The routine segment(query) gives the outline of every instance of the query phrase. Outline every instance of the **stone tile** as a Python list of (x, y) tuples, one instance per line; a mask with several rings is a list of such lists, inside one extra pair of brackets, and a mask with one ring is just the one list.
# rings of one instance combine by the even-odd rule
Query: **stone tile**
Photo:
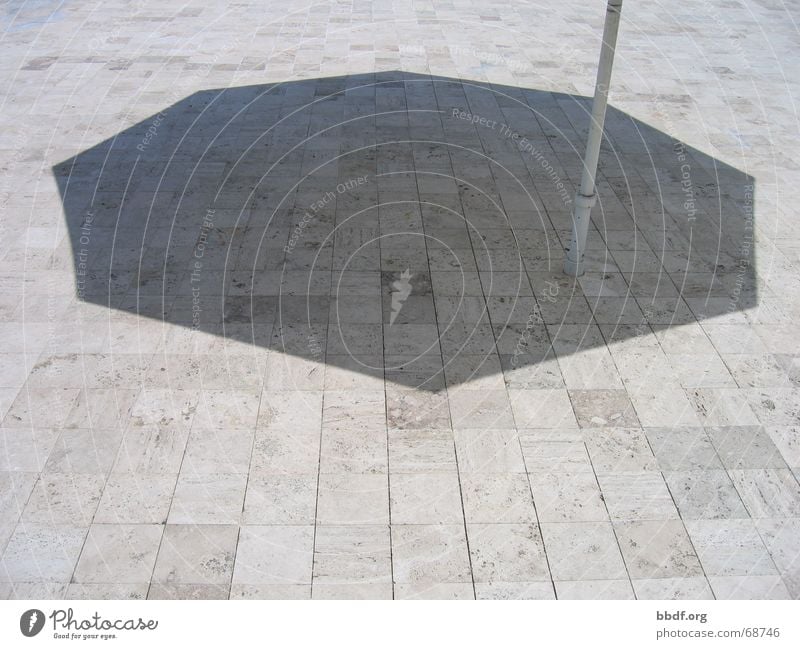
[(718, 354), (668, 354), (667, 357), (680, 383), (683, 388), (736, 388), (736, 383), (725, 363)]
[(495, 582), (491, 583), (477, 582), (475, 586), (476, 598), (480, 600), (550, 600), (555, 599), (552, 582), (546, 581), (539, 581), (537, 582)]
[(81, 390), (76, 388), (31, 388), (25, 387), (18, 395), (8, 409), (2, 423), (3, 428), (59, 428), (64, 425), (77, 400)]
[(456, 460), (454, 436), (451, 430), (389, 430), (388, 437), (389, 463), (392, 473), (409, 473), (452, 472), (456, 470)]
[(321, 473), (330, 474), (359, 473), (387, 473), (388, 443), (387, 434), (382, 424), (378, 429), (374, 427), (367, 430), (342, 428), (323, 430), (319, 460)]
[(690, 401), (682, 389), (668, 386), (654, 387), (646, 387), (636, 386), (628, 388), (628, 393), (642, 426), (649, 427), (685, 427), (700, 426), (701, 422), (694, 410)]
[(319, 391), (324, 387), (324, 366), (316, 361), (293, 356), (279, 352), (269, 354), (267, 359), (266, 380), (266, 388), (268, 392), (283, 391)]
[(152, 573), (164, 529), (162, 525), (134, 525), (96, 524), (91, 526), (73, 576), (73, 582), (85, 584), (134, 584), (149, 583)]
[(699, 520), (686, 522), (686, 527), (707, 576), (773, 575), (778, 573), (760, 538), (754, 522), (749, 519), (733, 520)]
[(785, 462), (791, 467), (800, 467), (800, 426), (771, 426), (766, 428), (766, 432), (780, 452)]
[(311, 598), (311, 584), (233, 584), (230, 593), (230, 600), (306, 600)]
[[(600, 346), (600, 341), (584, 340), (578, 344), (570, 342), (565, 345), (557, 338), (553, 343), (566, 388), (573, 390), (616, 389), (621, 389), (623, 385), (618, 371), (609, 352), (605, 346)], [(596, 342), (598, 346), (592, 346)]]
[(112, 472), (117, 474), (132, 473), (138, 475), (178, 475), (182, 463), (189, 434), (189, 429), (181, 426), (142, 425), (144, 426), (133, 426), (125, 432)]
[[(313, 584), (390, 584), (392, 580), (392, 549), (388, 526), (380, 525), (370, 526), (347, 525), (343, 526), (317, 526), (313, 549)], [(395, 581), (400, 582), (395, 571)], [(392, 533), (400, 527), (395, 525)]]
[(196, 391), (188, 390), (151, 389), (153, 390), (143, 390), (139, 393), (130, 410), (131, 420), (132, 425), (139, 428), (150, 426), (155, 426), (177, 430), (187, 429), (191, 424), (199, 397)]
[(169, 585), (180, 584), (204, 585), (208, 584), (221, 585), (230, 583), (234, 562), (234, 557), (237, 553), (237, 537), (239, 531), (236, 525), (175, 525), (169, 524), (164, 527), (164, 532), (153, 572), (153, 583)]
[(118, 429), (65, 429), (60, 434), (49, 456), (44, 470), (49, 473), (74, 473), (107, 474), (110, 470), (115, 460), (122, 438), (122, 432)]
[(384, 327), (384, 350), (387, 355), (408, 355), (415, 356), (427, 353), (437, 353), (439, 349), (437, 328), (435, 324), (414, 324), (396, 323), (389, 327)]
[(214, 428), (230, 430), (235, 429), (244, 429), (249, 430), (255, 427), (259, 411), (259, 392), (253, 391), (213, 390), (201, 390), (192, 424), (198, 428)]
[(342, 475), (320, 474), (319, 482), (316, 519), (318, 525), (341, 525), (345, 524), (368, 525), (389, 524), (389, 488), (387, 476), (378, 474), (359, 474), (351, 473)]
[(437, 525), (462, 523), (464, 516), (462, 509), (461, 494), (458, 475), (454, 472), (434, 473), (390, 474), (389, 484), (391, 520), (393, 524), (424, 524)]
[(610, 473), (639, 472), (657, 470), (657, 463), (646, 437), (641, 429), (633, 428), (629, 429), (585, 429), (584, 434), (584, 439), (595, 470), (597, 474)]
[(246, 474), (250, 467), (250, 461), (254, 438), (253, 430), (236, 430), (202, 429), (195, 426), (190, 433), (182, 466), (182, 473), (193, 474)]
[(392, 584), (387, 583), (371, 584), (315, 584), (312, 589), (312, 599), (319, 600), (391, 600), (393, 597), (393, 591)]
[[(22, 353), (14, 354), (6, 354), (4, 353), (0, 355), (0, 385), (6, 391), (5, 407), (5, 411), (2, 416), (6, 414), (8, 408), (16, 397), (19, 390), (24, 384), (29, 377), (29, 373), (32, 368), (37, 362), (37, 356), (33, 354), (26, 354)], [(14, 390), (18, 391), (12, 394)]]
[(771, 354), (735, 354), (725, 354), (723, 357), (731, 373), (740, 388), (787, 388), (791, 387), (790, 377), (777, 357)]
[(669, 472), (663, 474), (683, 520), (702, 519), (746, 518), (748, 513), (727, 473), (720, 470)]
[(559, 428), (576, 426), (577, 422), (566, 390), (550, 389), (548, 390), (508, 390), (509, 397), (516, 425), (521, 428)]
[(721, 428), (708, 428), (707, 432), (724, 466), (728, 469), (785, 469), (786, 465), (778, 449), (764, 430), (760, 427), (733, 426)]
[(722, 354), (755, 354), (767, 352), (767, 348), (755, 331), (748, 324), (717, 324), (705, 321), (702, 325), (703, 329), (718, 351)]
[(435, 393), (417, 392), (406, 390), (387, 390), (386, 397), (386, 423), (392, 429), (412, 430), (427, 429), (442, 429), (450, 426), (450, 410), (446, 393)]
[(625, 563), (636, 590), (636, 580), (645, 579), (658, 579), (678, 577), (694, 577), (703, 575), (701, 567), (682, 522), (675, 520), (667, 521), (635, 521), (615, 522), (614, 526)]
[(238, 524), (241, 518), (247, 480), (247, 476), (235, 474), (186, 475), (182, 473), (178, 479), (168, 518), (169, 524), (198, 525), (208, 524), (227, 525)]
[(94, 583), (89, 584), (77, 583), (71, 583), (67, 587), (64, 597), (71, 600), (142, 600), (147, 599), (149, 586), (149, 582), (136, 584)]
[(0, 470), (7, 471), (19, 471), (38, 472), (42, 471), (59, 435), (58, 431), (51, 429), (21, 428), (1, 428), (0, 433)]
[(250, 464), (250, 471), (268, 474), (301, 474), (316, 475), (319, 469), (321, 435), (319, 431), (299, 429), (295, 431), (266, 429), (256, 431)]
[(149, 590), (147, 600), (223, 600), (228, 599), (230, 590), (228, 584), (212, 584), (152, 583)]
[(611, 523), (605, 522), (590, 523), (542, 523), (541, 528), (548, 560), (555, 582), (585, 582), (589, 580), (627, 580), (627, 574)]
[(148, 354), (141, 355), (137, 354), (99, 354), (94, 356), (94, 362), (90, 362), (91, 372), (88, 376), (85, 376), (88, 387), (111, 389), (116, 385), (125, 386), (141, 385), (153, 360), (152, 356)]
[(697, 600), (714, 599), (714, 595), (705, 577), (674, 577), (672, 578), (632, 579), (632, 583), (637, 599), (644, 600)]
[(582, 440), (578, 441), (544, 441), (540, 435), (530, 434), (520, 434), (520, 443), (527, 471), (531, 473), (550, 472), (581, 473), (593, 473), (592, 465), (585, 445)]
[(630, 298), (601, 297), (603, 298), (594, 298), (589, 301), (595, 321), (602, 325), (633, 324), (637, 325), (643, 321), (642, 311), (636, 303), (634, 299)]
[(467, 526), (474, 579), (478, 583), (550, 581), (550, 573), (542, 539), (537, 526), (521, 524), (472, 524)]
[(13, 532), (31, 494), (38, 477), (36, 473), (30, 472), (26, 473), (20, 472), (0, 472), (0, 547), (4, 547)]
[(394, 581), (398, 584), (407, 583), (462, 583), (471, 581), (470, 564), (466, 539), (463, 525), (393, 525), (391, 530), (392, 542), (392, 557)]
[(581, 473), (571, 474), (565, 473), (531, 474), (529, 478), (538, 517), (541, 522), (578, 522), (607, 521), (609, 517), (599, 488), (593, 474)]
[(537, 521), (530, 488), (527, 477), (523, 474), (498, 475), (478, 473), (462, 473), (460, 477), (465, 517), (468, 524), (479, 523), (533, 523)]
[(738, 389), (693, 389), (687, 391), (689, 397), (701, 423), (707, 427), (746, 426), (754, 426), (760, 423), (758, 418), (750, 408), (746, 399), (742, 399)]
[(28, 523), (46, 523), (52, 525), (64, 525), (87, 526), (91, 523), (98, 505), (105, 481), (102, 476), (90, 474), (43, 474), (37, 482), (22, 514), (22, 520)]
[[(428, 353), (420, 356), (396, 355), (385, 354), (383, 360), (385, 368), (384, 373), (386, 387), (393, 391), (395, 390), (408, 392), (419, 391), (443, 392), (446, 385), (446, 377), (444, 371), (444, 357), (438, 353)], [(437, 399), (429, 400), (434, 406)]]
[(800, 533), (800, 522), (796, 519), (761, 519), (756, 521), (759, 533), (792, 598), (797, 599), (800, 595), (800, 552), (797, 545), (798, 533)]
[(748, 511), (753, 518), (800, 517), (800, 485), (788, 469), (744, 469), (742, 470), (732, 470), (728, 472), (738, 492)]
[(506, 390), (484, 390), (477, 394), (470, 391), (448, 390), (448, 398), (450, 406), (452, 423), (454, 428), (477, 428), (481, 429), (490, 428), (508, 428), (513, 427), (514, 421)]
[(67, 428), (86, 428), (98, 430), (103, 429), (107, 430), (118, 429), (126, 425), (139, 392), (138, 388), (132, 389), (124, 389), (115, 387), (107, 389), (94, 389), (88, 388), (80, 391), (71, 410), (63, 425)]
[(110, 476), (103, 490), (99, 505), (94, 517), (94, 523), (117, 524), (162, 524), (166, 523), (177, 480), (176, 476), (139, 476), (131, 474), (115, 474)]
[(619, 427), (634, 427), (639, 425), (638, 419), (625, 390), (570, 390), (569, 395), (578, 423), (582, 427), (593, 428), (610, 426)]
[(741, 600), (792, 599), (780, 576), (762, 576), (750, 575), (748, 576), (710, 576), (709, 581), (717, 600)]
[(475, 600), (475, 588), (471, 582), (467, 583), (433, 583), (423, 582), (421, 583), (408, 583), (396, 584), (394, 590), (395, 599), (402, 600)]
[[(745, 390), (746, 404), (740, 407), (744, 409), (749, 407), (749, 411), (754, 413), (754, 421), (741, 422), (743, 426), (760, 423), (766, 426), (788, 426), (797, 424), (797, 414), (800, 407), (800, 389), (784, 389), (772, 388), (768, 390), (759, 389)], [(729, 395), (732, 402), (737, 396), (741, 398), (741, 391), (737, 391), (735, 395)]]
[(326, 362), (324, 384), (325, 390), (341, 391), (339, 390), (371, 391), (378, 390), (384, 387), (384, 376), (383, 361), (380, 355), (359, 355), (355, 357), (343, 355), (331, 355), (329, 350)]
[(319, 431), (322, 421), (322, 391), (305, 391), (297, 390), (276, 392), (267, 388), (262, 394), (257, 423), (258, 429), (288, 430), (296, 432), (303, 431)]
[(21, 522), (17, 526), (4, 551), (0, 565), (0, 581), (7, 582), (56, 583), (67, 584), (71, 578), (87, 534), (87, 527)]
[(474, 429), (454, 430), (455, 446), (458, 459), (459, 471), (471, 473), (479, 472), (490, 473), (525, 473), (525, 468), (517, 432), (512, 429), (490, 429), (484, 430)]
[(248, 478), (242, 520), (245, 525), (309, 525), (314, 523), (315, 512), (317, 504), (317, 475), (277, 475), (254, 472)]
[[(448, 394), (452, 401), (452, 397), (458, 393), (468, 393), (461, 397), (465, 401), (471, 393), (475, 398), (475, 393), (505, 391), (506, 385), (503, 376), (503, 371), (499, 357), (489, 351), (482, 354), (468, 354), (462, 353), (447, 359), (444, 368)], [(493, 347), (494, 340), (489, 332)]]
[(0, 596), (3, 599), (34, 600), (59, 600), (65, 598), (68, 585), (65, 583), (41, 582), (18, 582), (14, 583), (0, 583)]
[[(670, 407), (669, 397), (665, 398), (658, 392), (652, 389), (652, 385), (658, 385), (669, 392), (671, 396), (682, 394), (680, 381), (664, 353), (659, 349), (655, 349), (645, 346), (640, 348), (620, 347), (611, 346), (612, 353), (620, 375), (635, 407), (640, 421), (644, 426), (673, 425), (685, 414), (684, 404), (680, 403), (677, 409)], [(633, 392), (640, 392), (638, 402), (633, 399)], [(668, 424), (653, 424), (654, 420), (668, 421)], [(699, 425), (694, 416), (695, 423), (690, 425)], [(685, 416), (692, 417), (693, 413)]]
[(504, 355), (499, 358), (503, 369), (503, 378), (507, 389), (516, 390), (563, 389), (565, 385), (558, 362), (551, 351), (545, 354), (511, 355)]
[(202, 385), (208, 390), (235, 390), (239, 391), (254, 390), (260, 391), (264, 386), (266, 378), (266, 360), (258, 354), (251, 355), (239, 354), (226, 354), (220, 363), (215, 355), (210, 355), (207, 362), (202, 369)]
[(658, 468), (665, 472), (674, 471), (684, 471), (708, 469), (713, 470), (720, 470), (724, 468), (722, 463), (714, 447), (704, 429), (700, 428), (648, 428), (644, 431), (658, 462)]
[(678, 327), (665, 329), (655, 333), (661, 346), (668, 355), (676, 354), (693, 355), (707, 355), (714, 354), (716, 350), (703, 329), (697, 322)]
[(635, 598), (631, 583), (627, 578), (618, 580), (563, 581), (555, 581), (555, 587), (558, 600), (631, 600)]
[(643, 473), (601, 474), (598, 478), (603, 498), (612, 519), (617, 520), (666, 520), (679, 518), (677, 510), (661, 472), (641, 472)]

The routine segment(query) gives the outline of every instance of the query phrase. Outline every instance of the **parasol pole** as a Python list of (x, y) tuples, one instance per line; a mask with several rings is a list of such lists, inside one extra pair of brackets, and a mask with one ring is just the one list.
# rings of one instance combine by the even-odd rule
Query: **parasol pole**
[(607, 9), (592, 109), (590, 128), (586, 147), (580, 188), (576, 194), (573, 214), (572, 233), (569, 246), (566, 250), (564, 269), (566, 274), (577, 277), (583, 274), (583, 260), (590, 220), (591, 210), (596, 201), (595, 179), (604, 125), (609, 88), (622, 5), (622, 0), (608, 0)]

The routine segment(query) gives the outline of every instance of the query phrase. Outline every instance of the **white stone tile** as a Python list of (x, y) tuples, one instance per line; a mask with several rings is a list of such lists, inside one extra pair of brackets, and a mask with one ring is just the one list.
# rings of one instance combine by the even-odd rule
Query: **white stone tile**
[(757, 575), (762, 576), (777, 574), (777, 571), (757, 531), (755, 524), (750, 519), (734, 519), (730, 520), (706, 520), (686, 521), (686, 527), (707, 576)]
[(542, 532), (549, 565), (555, 581), (580, 582), (591, 580), (627, 580), (627, 574), (611, 523), (605, 522), (593, 523), (542, 523)]
[(115, 583), (137, 584), (149, 582), (152, 575), (153, 569), (164, 529), (161, 525), (134, 525), (99, 524), (91, 526), (72, 579), (78, 583), (106, 584)]
[(391, 529), (393, 574), (395, 583), (462, 583), (471, 581), (470, 564), (466, 539), (463, 525), (393, 525)]
[(180, 584), (205, 585), (226, 585), (230, 584), (237, 544), (238, 527), (234, 525), (166, 525), (158, 552), (152, 578), (153, 583), (170, 586)]
[[(351, 525), (341, 526), (318, 526), (315, 533), (314, 546), (313, 577), (314, 583), (335, 584), (390, 584), (392, 580), (392, 563), (393, 549), (388, 526), (380, 525), (371, 526)], [(395, 582), (401, 581), (395, 571)], [(394, 526), (392, 531), (400, 529), (400, 526)]]
[(628, 600), (635, 599), (630, 581), (626, 579), (618, 580), (563, 581), (556, 581), (555, 586), (558, 599), (569, 600), (599, 600), (603, 599), (616, 600)]
[(313, 526), (243, 526), (240, 531), (232, 582), (234, 586), (272, 584), (310, 584), (314, 549), (314, 533)]
[(509, 390), (508, 393), (516, 425), (521, 428), (559, 428), (576, 426), (577, 422), (566, 390), (550, 389), (548, 390)]
[(247, 477), (240, 474), (208, 474), (198, 475), (181, 473), (178, 478), (167, 521), (171, 524), (208, 524), (227, 525), (238, 524), (241, 520)]
[(542, 473), (529, 476), (538, 518), (543, 522), (574, 522), (607, 521), (609, 517), (601, 493), (594, 475), (586, 473)]
[(627, 568), (636, 590), (636, 580), (659, 580), (665, 578), (702, 576), (701, 566), (682, 523), (676, 520), (666, 521), (637, 521), (615, 522), (614, 527)]
[(536, 525), (514, 524), (473, 524), (467, 526), (472, 569), (476, 583), (521, 582), (550, 581), (550, 573), (539, 529)]
[(463, 522), (462, 499), (458, 475), (454, 472), (442, 473), (390, 473), (389, 481), (391, 518), (393, 524), (457, 524)]

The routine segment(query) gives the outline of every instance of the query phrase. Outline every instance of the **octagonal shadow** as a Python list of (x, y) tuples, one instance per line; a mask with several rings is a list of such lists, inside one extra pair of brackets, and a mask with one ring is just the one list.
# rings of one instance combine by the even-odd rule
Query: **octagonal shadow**
[(385, 378), (401, 386), (431, 390), (500, 374), (514, 387), (562, 387), (557, 361), (578, 350), (666, 330), (751, 307), (758, 303), (753, 254), (753, 178), (613, 108), (609, 109), (598, 177), (599, 202), (593, 213), (586, 273), (578, 282), (562, 274), (563, 246), (569, 236), (572, 198), (580, 175), (590, 98), (393, 71), (198, 92), (54, 167), (73, 250), (78, 294), (85, 301), (271, 349), (296, 357)]

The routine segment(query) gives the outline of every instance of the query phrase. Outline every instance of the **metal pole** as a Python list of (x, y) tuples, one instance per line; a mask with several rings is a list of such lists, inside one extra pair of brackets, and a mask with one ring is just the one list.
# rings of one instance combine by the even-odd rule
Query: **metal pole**
[(591, 120), (585, 155), (580, 188), (576, 194), (573, 215), (572, 233), (569, 246), (566, 250), (564, 269), (566, 274), (577, 277), (583, 274), (583, 259), (590, 220), (591, 209), (596, 201), (595, 178), (603, 132), (609, 87), (622, 5), (622, 0), (609, 0), (608, 2), (591, 116)]

